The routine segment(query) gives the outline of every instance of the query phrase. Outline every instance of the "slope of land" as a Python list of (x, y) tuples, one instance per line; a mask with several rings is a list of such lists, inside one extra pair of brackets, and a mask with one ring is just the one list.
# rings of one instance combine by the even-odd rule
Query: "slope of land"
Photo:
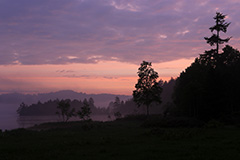
[(58, 123), (50, 123), (44, 124), (28, 129), (19, 129), (10, 131), (6, 131), (0, 134), (0, 159), (25, 159), (23, 160), (54, 159), (62, 160), (69, 159), (85, 159), (83, 160), (94, 159), (116, 159), (142, 160), (149, 159), (153, 160), (166, 159), (184, 160), (201, 159), (221, 160), (232, 159), (240, 159), (240, 154), (239, 150), (240, 146), (240, 128), (236, 127), (223, 127), (217, 128), (195, 127), (176, 127), (164, 128), (159, 126), (151, 127), (142, 124), (147, 122), (144, 120), (136, 120), (126, 119), (124, 120), (118, 120), (110, 122), (80, 122)]

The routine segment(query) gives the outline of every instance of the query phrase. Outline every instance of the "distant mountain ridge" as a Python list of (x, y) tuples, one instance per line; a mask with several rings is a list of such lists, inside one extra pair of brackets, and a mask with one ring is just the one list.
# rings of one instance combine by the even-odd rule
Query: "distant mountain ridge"
[(4, 94), (0, 95), (0, 103), (11, 104), (19, 104), (22, 102), (29, 105), (35, 103), (39, 102), (37, 101), (45, 102), (51, 99), (53, 100), (56, 99), (69, 99), (74, 100), (72, 99), (83, 100), (84, 98), (88, 99), (92, 97), (94, 100), (96, 106), (99, 107), (107, 107), (109, 103), (110, 102), (114, 100), (117, 95), (121, 100), (123, 100), (124, 101), (132, 98), (132, 96), (123, 95), (107, 94), (88, 94), (80, 92), (76, 92), (71, 90), (62, 90), (60, 91), (47, 93), (31, 94), (12, 93)]

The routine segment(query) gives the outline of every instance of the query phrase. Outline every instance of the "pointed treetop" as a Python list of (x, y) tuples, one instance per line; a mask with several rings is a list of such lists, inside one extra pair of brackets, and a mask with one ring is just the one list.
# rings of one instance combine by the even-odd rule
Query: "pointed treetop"
[(206, 51), (205, 50), (205, 54), (201, 54), (200, 57), (200, 61), (202, 64), (209, 65), (215, 68), (219, 59), (220, 56), (219, 51), (219, 47), (220, 45), (228, 42), (231, 38), (231, 37), (226, 38), (224, 39), (220, 38), (220, 32), (222, 32), (226, 33), (227, 31), (227, 29), (230, 24), (230, 23), (225, 22), (226, 15), (223, 14), (219, 12), (217, 12), (215, 18), (214, 16), (215, 24), (215, 25), (209, 28), (212, 33), (212, 36), (210, 37), (204, 37), (204, 38), (210, 46), (216, 46), (216, 48)]
[[(220, 38), (220, 32), (222, 32), (226, 33), (227, 31), (227, 29), (230, 24), (230, 23), (225, 22), (226, 15), (221, 14), (223, 13), (217, 12), (216, 11), (216, 16), (214, 17), (215, 21), (215, 25), (209, 28), (212, 33), (213, 33), (211, 37), (204, 37), (204, 38), (210, 46), (212, 46), (216, 45), (216, 50), (215, 48), (217, 55), (219, 52), (219, 45), (222, 44), (226, 43), (232, 38), (230, 37), (229, 37), (225, 39)], [(212, 32), (217, 31), (214, 33)]]
[(216, 16), (214, 18), (216, 21), (216, 25), (213, 25), (215, 26), (209, 28), (211, 31), (212, 32), (215, 30), (219, 32), (220, 31), (224, 32), (225, 34), (227, 31), (227, 27), (232, 23), (229, 23), (225, 22), (226, 15), (221, 14), (223, 13), (217, 12), (216, 11)]

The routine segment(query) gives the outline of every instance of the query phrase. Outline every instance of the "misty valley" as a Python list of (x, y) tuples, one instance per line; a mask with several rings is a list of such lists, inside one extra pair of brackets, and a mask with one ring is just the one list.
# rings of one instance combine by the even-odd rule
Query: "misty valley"
[[(75, 108), (76, 111), (82, 107), (84, 100), (89, 102), (91, 110), (90, 118), (94, 121), (109, 121), (114, 120), (117, 118), (124, 117), (125, 115), (138, 114), (143, 114), (146, 112), (146, 108), (140, 108), (136, 105), (132, 99), (132, 96), (119, 95), (103, 94), (98, 94), (92, 95), (72, 91), (68, 90), (69, 91), (62, 91), (43, 94), (33, 95), (27, 95), (15, 93), (11, 94), (6, 94), (0, 95), (0, 108), (1, 112), (0, 121), (0, 129), (4, 130), (7, 129), (24, 128), (33, 126), (37, 124), (48, 122), (60, 122), (63, 120), (55, 113), (58, 111), (57, 106), (59, 101), (63, 99), (65, 100), (69, 99), (71, 108)], [(171, 96), (175, 82), (176, 80), (172, 79), (168, 82), (163, 83), (162, 103), (159, 108), (159, 104), (152, 105), (150, 112), (152, 114), (162, 114), (166, 107), (172, 104), (172, 100)], [(75, 116), (68, 119), (71, 121), (77, 121), (82, 120)]]

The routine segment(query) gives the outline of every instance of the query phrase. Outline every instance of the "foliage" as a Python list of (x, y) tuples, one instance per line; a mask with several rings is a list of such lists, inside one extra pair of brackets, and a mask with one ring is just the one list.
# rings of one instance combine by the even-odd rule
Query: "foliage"
[(238, 112), (240, 109), (238, 106), (239, 101), (238, 98), (240, 87), (239, 80), (240, 82), (240, 55), (239, 51), (229, 46), (227, 46), (223, 49), (223, 53), (219, 57), (219, 65), (214, 67), (202, 65), (198, 59), (189, 67), (183, 72), (177, 80), (174, 95), (175, 102), (178, 107), (180, 114), (199, 118), (208, 120), (212, 118), (218, 119), (233, 113), (234, 112)]
[[(152, 102), (154, 103), (151, 104), (151, 111), (150, 113), (158, 114), (162, 114), (169, 115), (170, 110), (172, 110), (173, 106), (174, 106), (172, 98), (172, 95), (174, 88), (176, 80), (172, 78), (167, 82), (166, 80), (163, 84), (162, 86), (162, 90), (161, 97), (162, 102), (161, 104)], [(140, 107), (140, 109), (136, 103), (135, 103), (133, 99), (129, 99), (125, 101), (122, 101), (119, 97), (115, 97), (115, 100), (110, 102), (108, 106), (109, 114), (114, 115), (114, 113), (119, 112), (123, 115), (122, 116), (126, 117), (126, 115), (137, 115), (146, 113), (146, 108), (144, 107)]]
[[(175, 89), (174, 94), (174, 100), (177, 107), (178, 114), (201, 119), (207, 121), (211, 119), (224, 120), (227, 116), (239, 111), (240, 111), (238, 98), (240, 87), (239, 80), (240, 82), (240, 52), (227, 44), (223, 49), (223, 53), (217, 54), (218, 53), (212, 55), (207, 58), (208, 54), (202, 55), (198, 58), (196, 58), (195, 62), (183, 72), (182, 72), (177, 80)], [(213, 29), (218, 28), (218, 31), (224, 30), (226, 32), (229, 23), (225, 24), (225, 29), (220, 26), (220, 30), (216, 25)], [(222, 14), (218, 14), (215, 18)], [(205, 51), (210, 53), (212, 50), (208, 51)], [(219, 16), (223, 18), (225, 16)]]
[[(218, 54), (219, 44), (222, 44), (229, 41), (231, 37), (229, 37), (225, 39), (221, 39), (219, 35), (220, 33), (220, 31), (226, 33), (227, 31), (227, 29), (230, 24), (230, 23), (225, 22), (226, 15), (221, 14), (223, 13), (217, 12), (215, 18), (214, 16), (215, 22), (216, 24), (213, 26), (209, 28), (213, 34), (212, 36), (208, 38), (209, 37), (204, 37), (204, 38), (210, 46), (216, 45), (216, 49)], [(218, 34), (213, 33), (215, 30), (217, 33)]]
[(137, 106), (146, 105), (147, 107), (147, 115), (149, 115), (149, 106), (154, 102), (162, 103), (161, 98), (160, 96), (162, 92), (162, 86), (161, 88), (162, 82), (163, 81), (157, 82), (158, 74), (152, 67), (152, 66), (151, 62), (142, 61), (141, 65), (138, 70), (138, 76), (139, 78), (137, 83), (135, 86), (136, 89), (133, 92), (133, 100), (139, 105)]
[(75, 108), (71, 108), (70, 104), (70, 100), (66, 99), (68, 100), (62, 100), (58, 102), (57, 110), (58, 109), (61, 111), (57, 111), (56, 114), (57, 114), (62, 118), (63, 122), (67, 122), (72, 116), (75, 116)]
[(92, 113), (91, 110), (89, 102), (85, 99), (84, 98), (83, 105), (84, 106), (82, 106), (80, 111), (77, 112), (77, 114), (79, 117), (81, 119), (85, 121), (88, 120), (90, 120), (90, 114)]
[(116, 96), (115, 101), (110, 102), (108, 106), (109, 114), (115, 115), (114, 114), (114, 113), (119, 112), (123, 115), (132, 114), (140, 112), (137, 106), (133, 100), (134, 99), (125, 100), (127, 101), (122, 101), (117, 97)]

